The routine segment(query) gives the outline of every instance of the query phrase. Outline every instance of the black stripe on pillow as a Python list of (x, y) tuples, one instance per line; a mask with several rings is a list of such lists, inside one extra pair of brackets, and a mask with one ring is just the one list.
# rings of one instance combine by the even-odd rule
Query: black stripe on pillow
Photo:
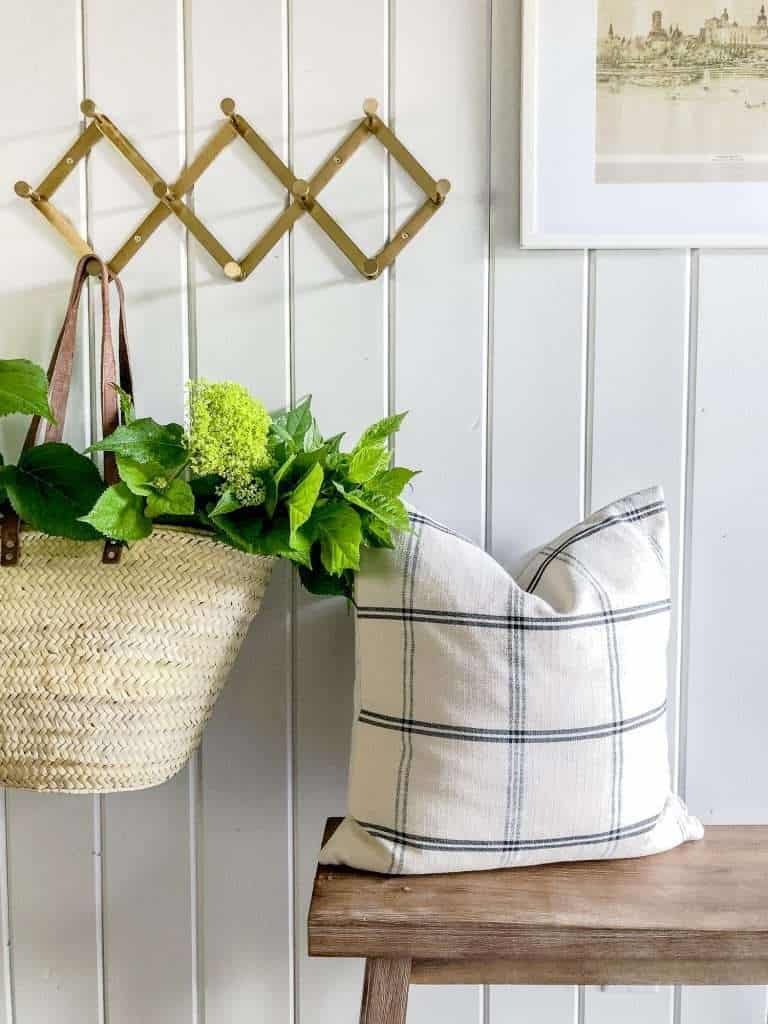
[(618, 721), (570, 729), (550, 730), (537, 730), (527, 729), (503, 730), (458, 726), (388, 715), (361, 708), (357, 722), (374, 727), (440, 738), (479, 742), (503, 743), (514, 744), (568, 742), (601, 738), (627, 732), (655, 722), (665, 714), (666, 702), (640, 715)]
[(453, 611), (367, 606), (357, 606), (357, 614), (359, 619), (376, 620), (413, 621), (452, 625), (461, 625), (479, 628), (494, 628), (530, 630), (562, 630), (606, 625), (611, 622), (620, 622), (647, 617), (669, 611), (671, 607), (671, 600), (665, 599), (656, 602), (575, 616), (552, 616), (548, 617), (493, 615)]
[(598, 522), (591, 524), (570, 536), (548, 554), (537, 570), (526, 589), (529, 594), (534, 592), (545, 570), (560, 553), (573, 544), (605, 529), (620, 523), (635, 522), (659, 514), (666, 509), (665, 501), (658, 501), (623, 513), (616, 514)]
[(556, 849), (605, 843), (636, 837), (653, 830), (662, 816), (658, 814), (644, 820), (599, 833), (514, 841), (450, 839), (417, 835), (396, 830), (374, 823), (357, 820), (358, 824), (371, 835), (404, 846), (428, 850), (451, 852), (500, 852), (520, 850)]

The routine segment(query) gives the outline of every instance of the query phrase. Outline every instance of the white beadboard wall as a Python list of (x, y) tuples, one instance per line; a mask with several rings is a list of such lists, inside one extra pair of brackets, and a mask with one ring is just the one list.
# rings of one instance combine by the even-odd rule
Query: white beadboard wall
[[(227, 94), (300, 176), (310, 176), (374, 94), (396, 130), (432, 172), (454, 183), (447, 205), (391, 270), (375, 283), (359, 280), (307, 217), (243, 285), (231, 284), (171, 218), (124, 273), (141, 410), (162, 419), (182, 416), (184, 379), (190, 374), (241, 380), (273, 407), (311, 391), (323, 427), (355, 432), (390, 409), (413, 410), (397, 445), (400, 461), (423, 468), (415, 500), (507, 561), (616, 496), (660, 481), (666, 489), (674, 521), (676, 624), (670, 653), (672, 765), (694, 811), (710, 822), (767, 821), (762, 719), (767, 712), (760, 578), (767, 568), (761, 533), (768, 518), (764, 446), (768, 428), (768, 252), (523, 252), (518, 243), (520, 0), (132, 0), (40, 0), (34, 5), (4, 2), (0, 55), (0, 353), (48, 361), (74, 260), (40, 218), (11, 194), (15, 178), (39, 179), (79, 129), (79, 100), (94, 97), (169, 180), (219, 121), (218, 101)], [(281, 567), (196, 758), (173, 782), (145, 793), (94, 798), (6, 792), (0, 801), (0, 1024), (314, 1024), (357, 1021), (362, 965), (352, 961), (309, 961), (305, 954), (305, 917), (322, 822), (343, 809), (352, 684), (352, 622), (342, 602), (307, 599)], [(459, 987), (413, 989), (409, 1024), (506, 1024), (526, 1020), (551, 1024), (766, 1024), (766, 993), (762, 988), (623, 990)], [(197, 184), (196, 211), (233, 252), (242, 253), (286, 200), (246, 146), (234, 143)], [(146, 185), (102, 143), (56, 198), (103, 255), (111, 254), (152, 203)], [(371, 141), (329, 187), (323, 200), (365, 250), (375, 249), (415, 202), (414, 189)], [(93, 427), (94, 323), (86, 323), (67, 431), (72, 444), (85, 445)], [(6, 451), (20, 444), (22, 422), (4, 422), (0, 439)]]

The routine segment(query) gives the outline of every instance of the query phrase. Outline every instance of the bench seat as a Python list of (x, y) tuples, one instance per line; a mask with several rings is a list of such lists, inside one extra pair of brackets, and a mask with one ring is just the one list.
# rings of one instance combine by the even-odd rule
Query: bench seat
[[(381, 876), (338, 867), (318, 866), (309, 914), (309, 951), (312, 956), (364, 957), (368, 961), (362, 1021), (397, 1020), (410, 983), (597, 984), (768, 984), (768, 826), (710, 826), (701, 840), (652, 857), (630, 860), (593, 861), (447, 875)], [(338, 826), (338, 819), (328, 821), (326, 837)], [(388, 1016), (378, 1016), (383, 1005)]]

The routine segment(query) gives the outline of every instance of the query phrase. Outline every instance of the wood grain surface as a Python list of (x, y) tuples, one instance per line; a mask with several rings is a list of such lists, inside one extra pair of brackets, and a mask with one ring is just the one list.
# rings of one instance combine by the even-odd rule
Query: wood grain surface
[(389, 877), (324, 866), (318, 869), (309, 917), (310, 955), (341, 956), (382, 956), (445, 960), (513, 957), (523, 959), (652, 961), (657, 959), (695, 962), (764, 961), (753, 965), (760, 978), (768, 953), (768, 828), (761, 826), (711, 826), (703, 840), (654, 857), (622, 861), (592, 862), (448, 875)]
[(404, 1024), (406, 1018), (411, 960), (373, 959), (366, 962), (360, 1018), (360, 1024)]

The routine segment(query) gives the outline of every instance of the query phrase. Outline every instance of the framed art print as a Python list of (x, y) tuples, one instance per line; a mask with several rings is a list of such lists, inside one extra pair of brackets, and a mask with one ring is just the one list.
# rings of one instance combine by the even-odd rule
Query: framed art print
[(568, 5), (559, 0), (524, 0), (521, 221), (523, 246), (543, 248), (755, 247), (768, 245), (768, 14), (762, 0), (731, 0), (726, 9), (709, 0), (596, 0)]

